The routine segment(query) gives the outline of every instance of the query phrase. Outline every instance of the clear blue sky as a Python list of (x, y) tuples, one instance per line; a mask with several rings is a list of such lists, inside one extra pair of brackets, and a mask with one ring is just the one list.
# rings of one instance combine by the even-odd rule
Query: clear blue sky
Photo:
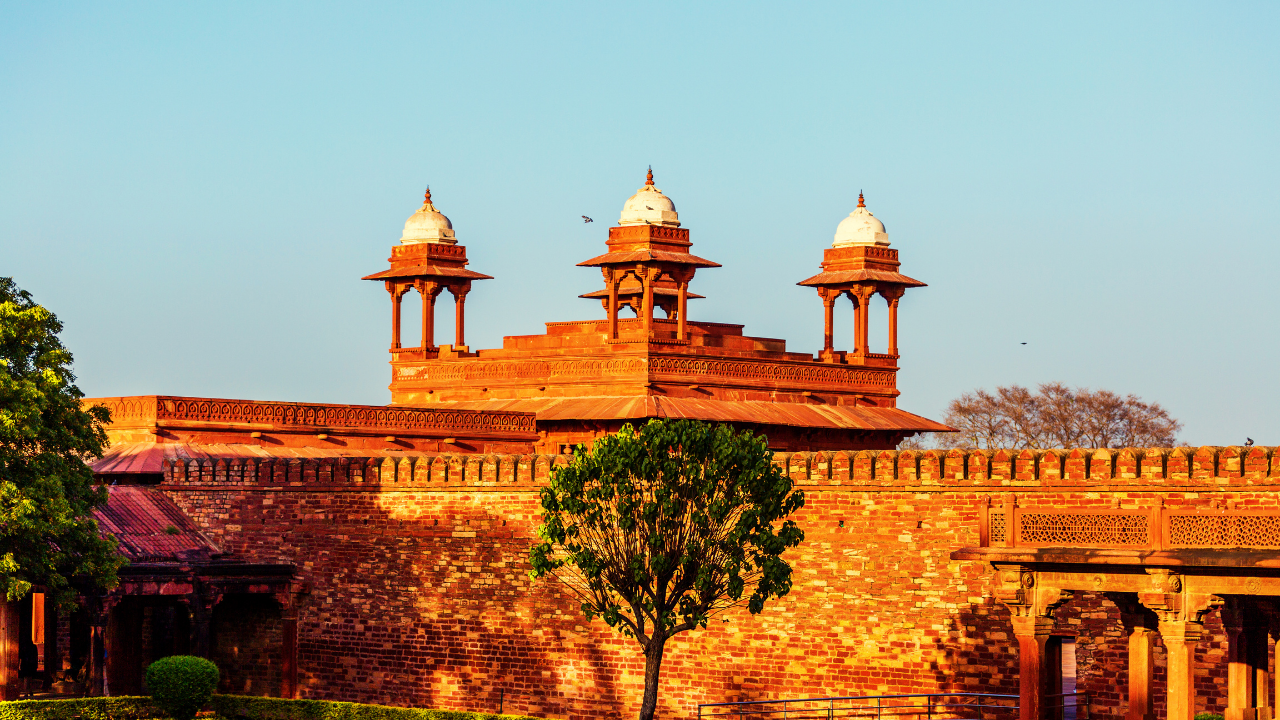
[[(821, 301), (794, 283), (811, 275), (861, 188), (901, 254), (905, 272), (930, 284), (905, 296), (901, 322), (901, 407), (937, 418), (955, 395), (979, 387), (1061, 381), (1159, 400), (1186, 425), (1182, 438), (1192, 444), (1279, 443), (1280, 269), (1280, 3), (1145, 3), (618, 4), (12, 3), (0, 5), (0, 268), (61, 317), (82, 387), (90, 395), (163, 393), (323, 402), (387, 403), (389, 303), (384, 289), (358, 277), (380, 269), (428, 183), (477, 269), (498, 279), (477, 284), (467, 301), (471, 347), (496, 347), (503, 336), (541, 332), (543, 322), (602, 317), (600, 305), (575, 297), (600, 286), (599, 273), (573, 264), (602, 251), (605, 234), (650, 164), (692, 233), (695, 252), (725, 265), (697, 275), (692, 318), (745, 324), (748, 334), (786, 338), (790, 349), (815, 352), (821, 345)], [(837, 342), (849, 344), (853, 319), (846, 305)]]

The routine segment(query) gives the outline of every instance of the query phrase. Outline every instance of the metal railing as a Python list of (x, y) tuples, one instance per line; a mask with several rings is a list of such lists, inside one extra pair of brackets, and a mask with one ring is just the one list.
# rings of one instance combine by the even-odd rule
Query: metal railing
[[(885, 720), (921, 717), (927, 720), (1013, 720), (1018, 714), (1019, 695), (959, 692), (866, 696), (849, 696), (711, 703), (698, 704), (698, 720), (841, 720), (847, 718)], [(1051, 720), (1087, 720), (1088, 693), (1079, 692), (1045, 696), (1046, 716)]]

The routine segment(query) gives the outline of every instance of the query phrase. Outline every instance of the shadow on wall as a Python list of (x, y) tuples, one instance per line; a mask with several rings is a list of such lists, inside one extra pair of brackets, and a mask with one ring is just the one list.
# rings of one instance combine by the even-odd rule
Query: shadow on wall
[[(250, 559), (295, 561), (313, 589), (299, 603), (299, 684), (302, 697), (408, 706), (494, 711), (556, 717), (617, 717), (629, 713), (631, 696), (617, 685), (624, 666), (643, 664), (638, 652), (588, 627), (575, 601), (558, 593), (553, 583), (529, 581), (526, 557), (537, 514), (536, 493), (445, 491), (421, 488), (385, 489), (238, 494), (243, 500), (209, 497), (204, 490), (174, 488), (174, 500), (194, 517), (215, 511), (223, 548)], [(279, 610), (273, 603), (244, 598), (220, 604), (219, 665), (227, 667), (263, 662), (263, 671), (227, 673), (225, 691), (252, 693), (257, 687), (279, 687), (279, 670), (269, 650), (278, 646)], [(266, 624), (261, 636), (247, 636), (236, 629), (251, 626), (247, 619)]]

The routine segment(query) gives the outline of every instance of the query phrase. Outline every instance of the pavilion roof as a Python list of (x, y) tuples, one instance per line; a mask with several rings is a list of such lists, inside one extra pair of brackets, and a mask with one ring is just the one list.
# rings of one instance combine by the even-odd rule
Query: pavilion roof
[(639, 262), (665, 262), (675, 264), (693, 265), (699, 267), (722, 267), (718, 263), (687, 253), (653, 250), (644, 250), (610, 252), (579, 263), (576, 265), (590, 267), (614, 264), (621, 264)]
[(421, 264), (409, 266), (396, 267), (366, 276), (360, 279), (367, 280), (382, 280), (423, 277), (428, 276), (453, 277), (475, 280), (482, 279), (493, 279), (492, 276), (458, 267), (430, 264)]
[(453, 402), (446, 405), (461, 409), (535, 412), (539, 421), (574, 420), (636, 420), (648, 418), (685, 418), (709, 421), (856, 430), (951, 431), (950, 427), (896, 408), (790, 403), (661, 397), (649, 395), (621, 397), (539, 398)]
[(891, 283), (911, 287), (923, 287), (927, 284), (896, 272), (863, 268), (849, 271), (842, 271), (822, 272), (796, 284), (803, 286), (828, 285), (857, 282), (865, 282), (869, 281)]

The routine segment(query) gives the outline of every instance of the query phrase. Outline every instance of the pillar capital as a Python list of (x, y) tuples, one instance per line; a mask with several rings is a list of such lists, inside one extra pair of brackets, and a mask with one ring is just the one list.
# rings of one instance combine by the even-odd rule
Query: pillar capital
[[(1019, 621), (1024, 618), (1038, 618), (1051, 619), (1052, 612), (1061, 604), (1072, 597), (1072, 592), (1040, 583), (1040, 574), (1028, 566), (1012, 565), (996, 565), (994, 597), (1009, 608), (1017, 634)], [(1024, 623), (1024, 628), (1032, 627)]]

